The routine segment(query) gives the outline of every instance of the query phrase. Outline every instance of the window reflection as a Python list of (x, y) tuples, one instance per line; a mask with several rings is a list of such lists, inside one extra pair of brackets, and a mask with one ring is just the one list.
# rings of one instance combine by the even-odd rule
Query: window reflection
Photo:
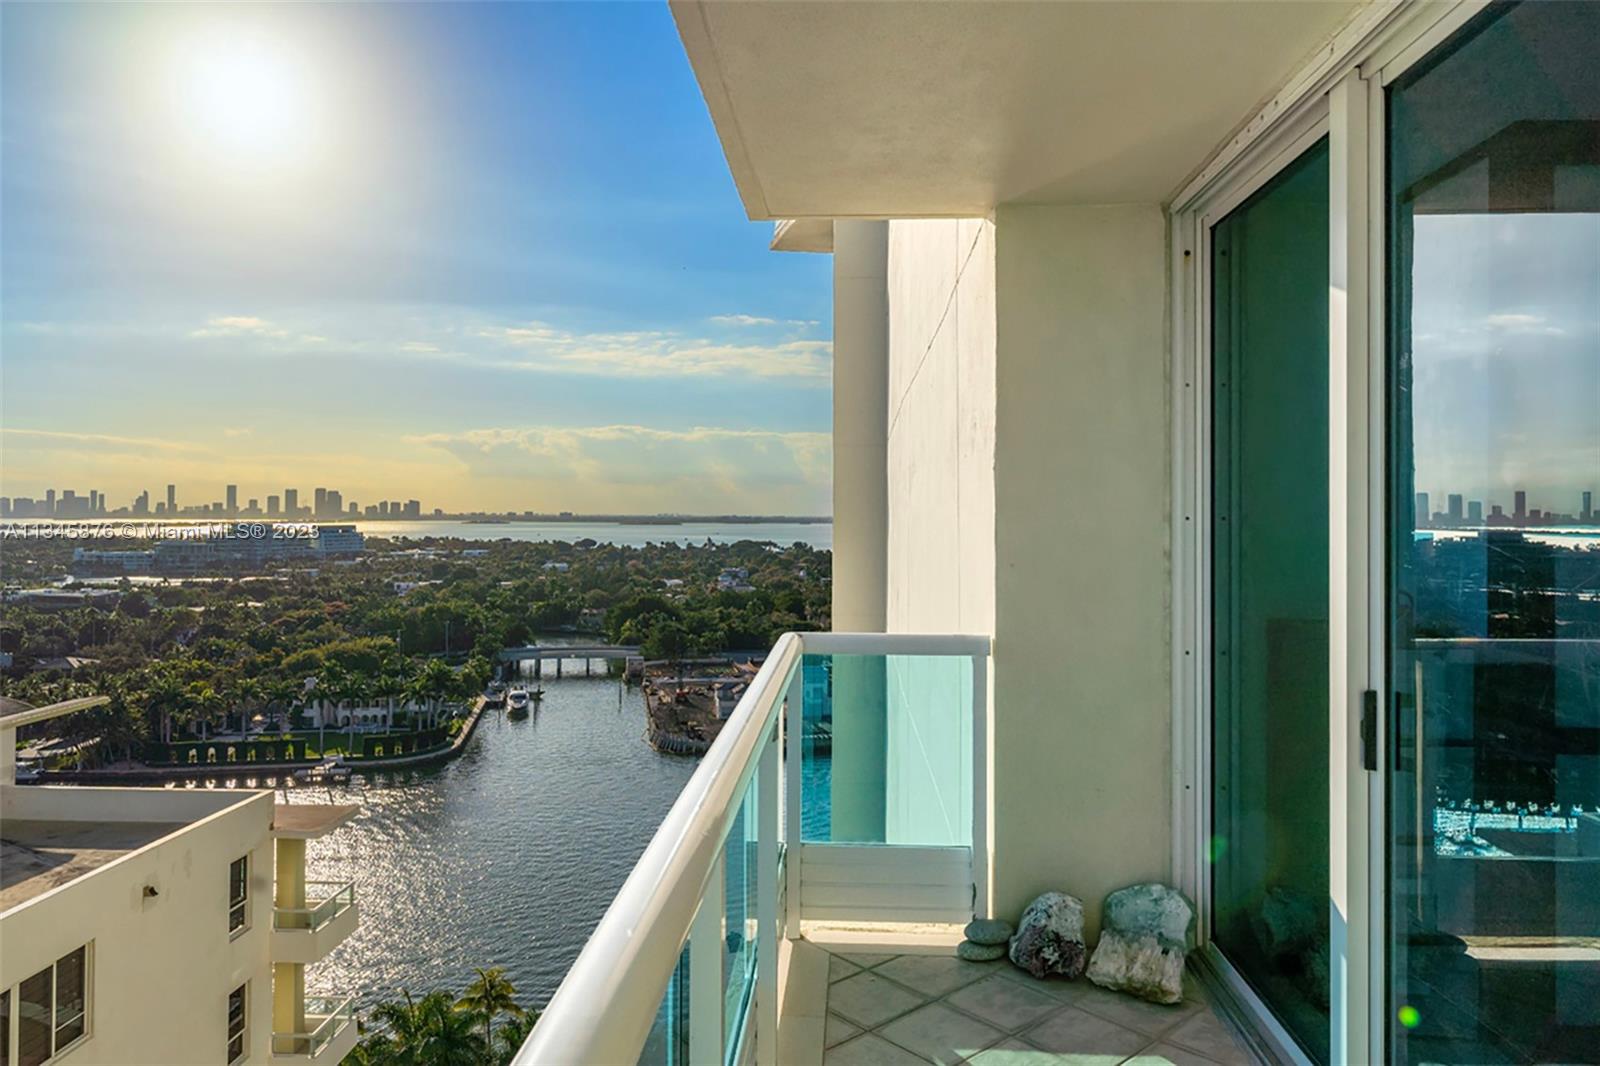
[(1395, 698), (1389, 796), (1391, 1043), (1398, 1062), (1600, 1062), (1600, 519), (1592, 502), (1600, 484), (1600, 80), (1593, 75), (1593, 44), (1600, 39), (1600, 4), (1542, 3), (1495, 9), (1390, 89), (1390, 679)]

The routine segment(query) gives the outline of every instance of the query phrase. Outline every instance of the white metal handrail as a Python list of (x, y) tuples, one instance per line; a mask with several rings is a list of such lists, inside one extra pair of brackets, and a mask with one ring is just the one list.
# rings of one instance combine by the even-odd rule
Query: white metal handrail
[(782, 636), (661, 825), (513, 1062), (520, 1064), (619, 1063), (636, 1061), (653, 1025), (657, 1009), (675, 969), (743, 796), (756, 769), (758, 756), (773, 730), (788, 681), (800, 662), (802, 644), (797, 634)]
[(343, 1028), (354, 1020), (354, 996), (337, 997), (312, 995), (305, 998), (304, 1006), (307, 1019), (320, 1018), (319, 1023), (308, 1032), (284, 1033), (275, 1031), (272, 1035), (273, 1054), (278, 1055), (293, 1055), (314, 1058)]
[[(637, 1062), (680, 958), (708, 904), (720, 905), (723, 850), (746, 793), (759, 768), (763, 787), (757, 806), (760, 822), (761, 938), (776, 925), (776, 818), (780, 711), (788, 699), (790, 760), (799, 760), (799, 669), (803, 654), (969, 656), (974, 660), (974, 708), (986, 707), (986, 660), (992, 643), (988, 636), (811, 633), (782, 635), (654, 836), (542, 1014), (538, 1025), (513, 1060), (516, 1065)], [(774, 1060), (776, 944), (757, 939), (757, 1062)], [(801, 776), (792, 762), (785, 786), (789, 844), (798, 843)], [(979, 712), (974, 742), (976, 768), (986, 762), (987, 714)], [(988, 846), (983, 818), (974, 818), (974, 853)], [(980, 770), (974, 781), (975, 803), (986, 807), (987, 783)], [(691, 1002), (690, 1045), (694, 1049), (698, 1024)], [(691, 971), (698, 967), (691, 946)], [(691, 1001), (698, 982), (691, 976)]]
[(317, 930), (355, 904), (355, 885), (353, 881), (338, 882), (330, 881), (307, 881), (305, 885), (307, 898), (305, 906), (297, 908), (275, 906), (273, 911), (274, 929), (311, 932)]

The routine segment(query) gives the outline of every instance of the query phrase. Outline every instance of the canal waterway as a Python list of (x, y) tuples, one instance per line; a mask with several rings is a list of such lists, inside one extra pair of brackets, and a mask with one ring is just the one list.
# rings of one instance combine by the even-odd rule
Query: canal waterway
[(308, 875), (316, 880), (354, 880), (361, 910), (360, 929), (308, 975), (308, 987), (320, 992), (357, 995), (364, 1007), (399, 993), (463, 988), (477, 966), (503, 966), (525, 1004), (547, 1001), (698, 763), (696, 759), (658, 754), (646, 744), (643, 695), (609, 677), (584, 678), (582, 664), (569, 663), (558, 681), (547, 664), (543, 702), (525, 721), (509, 721), (502, 712), (487, 712), (460, 757), (438, 767), (357, 775), (350, 787), (302, 787), (279, 792), (293, 802), (359, 802), (356, 819), (308, 848)]

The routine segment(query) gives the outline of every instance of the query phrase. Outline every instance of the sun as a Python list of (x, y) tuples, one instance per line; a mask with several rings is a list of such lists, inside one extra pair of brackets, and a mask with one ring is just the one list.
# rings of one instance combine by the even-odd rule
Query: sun
[(290, 170), (306, 162), (316, 142), (319, 116), (315, 73), (305, 57), (283, 42), (242, 27), (231, 27), (194, 35), (173, 53), (169, 83), (179, 128), (192, 151), (214, 165), (258, 173)]

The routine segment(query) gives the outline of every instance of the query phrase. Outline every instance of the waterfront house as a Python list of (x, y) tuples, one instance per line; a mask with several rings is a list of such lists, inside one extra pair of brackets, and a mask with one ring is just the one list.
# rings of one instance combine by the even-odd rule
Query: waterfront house
[(39, 707), (6, 700), (0, 706), (0, 1037), (0, 1062), (26, 1064), (265, 1064), (337, 1063), (357, 1042), (352, 1000), (335, 988), (321, 995), (306, 988), (305, 966), (324, 958), (357, 927), (358, 917), (353, 884), (307, 880), (305, 841), (328, 833), (354, 815), (352, 805), (275, 805), (272, 792), (219, 789), (108, 788), (16, 785), (14, 758), (18, 728), (107, 702), (102, 696)]
[[(833, 256), (833, 633), (785, 636), (773, 650), (523, 1047), (519, 1062), (1122, 1062), (1592, 1062), (1600, 1060), (1600, 626), (1584, 529), (1436, 535), (1426, 492), (1474, 497), (1461, 511), (1532, 528), (1540, 512), (1576, 514), (1599, 472), (1600, 4), (1440, 2), (929, 4), (672, 2), (672, 12), (747, 215), (773, 221), (775, 251)], [(1108, 892), (1146, 880), (1180, 887), (1197, 909), (1185, 1004), (1175, 1007), (951, 957), (948, 932), (975, 915), (1010, 920), (1046, 889), (1082, 897), (1092, 949)]]

